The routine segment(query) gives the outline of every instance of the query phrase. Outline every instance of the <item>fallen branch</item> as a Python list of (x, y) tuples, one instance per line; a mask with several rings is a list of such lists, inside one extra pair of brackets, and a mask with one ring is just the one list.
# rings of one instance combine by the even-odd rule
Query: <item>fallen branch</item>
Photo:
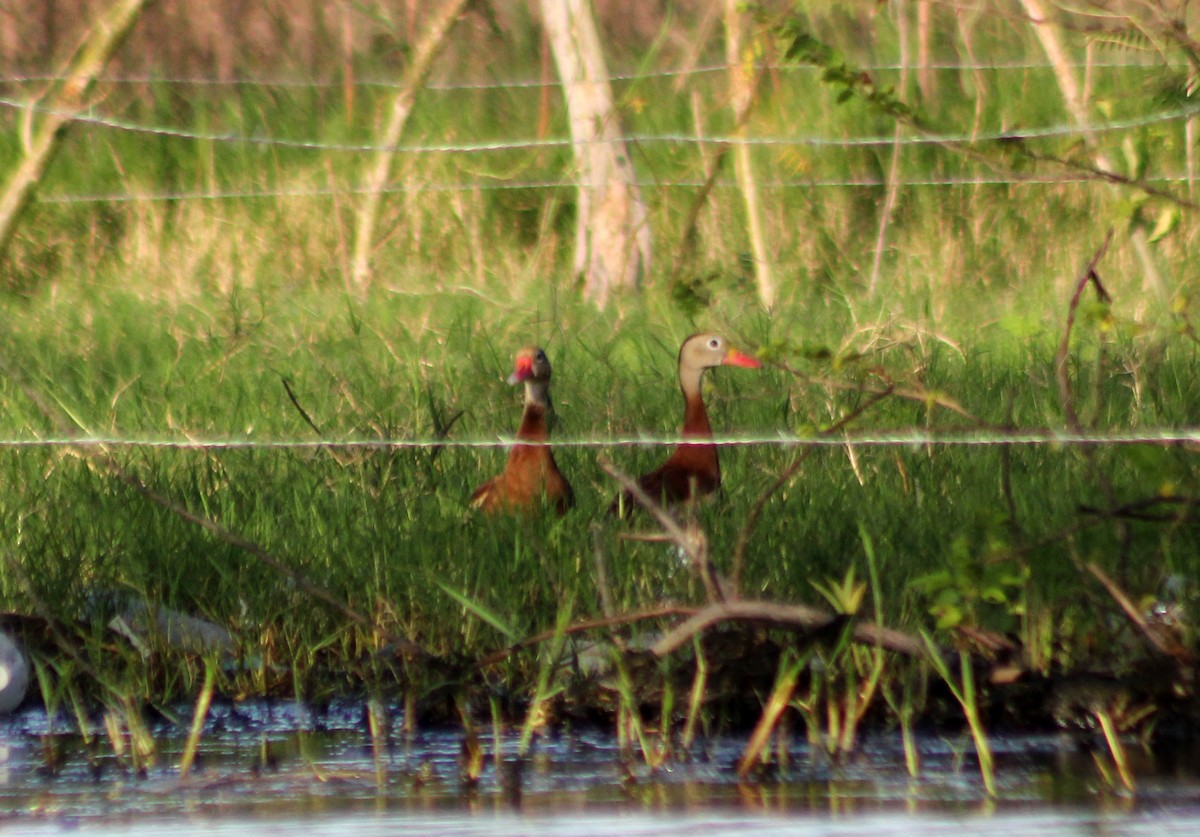
[[(607, 617), (583, 620), (566, 627), (546, 630), (485, 656), (478, 661), (479, 668), (492, 666), (521, 651), (565, 635), (572, 635), (641, 622), (673, 617), (686, 617), (683, 621), (670, 630), (649, 648), (650, 653), (660, 658), (667, 656), (688, 643), (697, 635), (721, 622), (735, 622), (773, 626), (815, 634), (829, 628), (843, 624), (844, 617), (804, 605), (792, 605), (752, 600), (713, 603), (703, 608), (668, 605)], [(851, 640), (914, 657), (924, 657), (927, 650), (919, 638), (904, 632), (867, 622), (859, 622), (852, 627)]]
[[(717, 624), (731, 621), (775, 626), (813, 632), (838, 624), (844, 618), (813, 607), (752, 600), (738, 600), (730, 602), (715, 603), (695, 612), (685, 621), (670, 631), (651, 647), (651, 652), (659, 657), (664, 657), (689, 642), (698, 634)], [(858, 622), (853, 627), (851, 637), (853, 641), (882, 648), (915, 657), (924, 657), (927, 651), (920, 639), (906, 633), (867, 622)]]
[(660, 607), (600, 618), (583, 620), (565, 627), (546, 630), (482, 657), (477, 664), (480, 668), (492, 666), (525, 649), (536, 646), (560, 636), (568, 636), (600, 629), (607, 629), (637, 622), (680, 616), (692, 616), (697, 608), (666, 605)]

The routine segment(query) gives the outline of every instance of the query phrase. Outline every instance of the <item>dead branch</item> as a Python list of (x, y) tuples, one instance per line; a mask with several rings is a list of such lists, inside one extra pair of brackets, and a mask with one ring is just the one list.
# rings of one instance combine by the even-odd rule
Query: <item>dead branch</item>
[(679, 616), (692, 616), (697, 608), (665, 605), (658, 607), (600, 618), (583, 620), (565, 627), (546, 630), (482, 657), (477, 664), (480, 668), (492, 666), (525, 649), (536, 646), (551, 640), (557, 636), (570, 636), (595, 630), (606, 629), (639, 622)]
[(323, 432), (300, 403), (294, 391), (288, 378), (281, 375), (280, 379), (289, 399), (307, 425), (320, 437), (324, 436)]
[[(842, 618), (816, 608), (803, 605), (782, 604), (755, 600), (739, 600), (731, 602), (714, 603), (694, 613), (686, 620), (671, 630), (650, 648), (651, 652), (659, 657), (664, 657), (690, 641), (698, 634), (719, 623), (732, 621), (796, 629), (806, 632), (816, 632), (835, 624)], [(863, 644), (873, 645), (915, 657), (923, 657), (927, 651), (920, 639), (900, 631), (884, 627), (868, 622), (859, 622), (853, 626), (852, 639)]]
[(867, 395), (892, 395), (899, 398), (945, 409), (986, 428), (988, 425), (972, 414), (951, 398), (919, 387), (915, 388), (895, 386), (889, 379), (885, 387), (873, 387), (862, 384), (809, 375), (784, 363), (780, 362), (775, 365), (807, 384), (833, 390), (855, 392)]
[[(1111, 303), (1111, 296), (1101, 282), (1096, 267), (1106, 253), (1114, 234), (1114, 229), (1110, 228), (1104, 241), (1092, 256), (1076, 283), (1074, 292), (1069, 303), (1063, 337), (1054, 358), (1055, 375), (1065, 420), (1073, 431), (1082, 433), (1082, 425), (1074, 406), (1068, 364), (1070, 352), (1070, 341), (1078, 307), (1086, 286), (1092, 285), (1099, 299), (1106, 303)], [(1097, 463), (1092, 445), (1082, 445), (1080, 449), (1095, 476), (1096, 483), (1104, 495), (1110, 508), (1116, 506), (1115, 493), (1107, 474)], [(1122, 562), (1130, 547), (1131, 532), (1126, 521), (1113, 517), (1122, 546), (1121, 550)]]
[(1070, 339), (1078, 307), (1083, 293), (1088, 284), (1092, 284), (1101, 300), (1105, 302), (1111, 302), (1111, 298), (1101, 283), (1096, 270), (1097, 265), (1108, 249), (1114, 234), (1114, 229), (1110, 228), (1103, 243), (1094, 254), (1077, 281), (1074, 292), (1069, 304), (1064, 335), (1054, 359), (1054, 367), (1065, 418), (1073, 431), (1080, 432), (1082, 427), (1074, 407), (1067, 364), (1070, 347)]
[(1148, 196), (1160, 198), (1181, 208), (1192, 210), (1200, 210), (1200, 204), (1183, 197), (1174, 194), (1167, 190), (1155, 187), (1145, 181), (1125, 176), (1090, 163), (1034, 152), (1022, 146), (1022, 153), (1030, 159), (1037, 162), (1044, 162), (1059, 166), (1069, 171), (1086, 175), (1088, 179), (1120, 186), (1132, 188)]
[[(841, 624), (844, 618), (812, 607), (751, 600), (713, 603), (703, 608), (684, 607), (669, 605), (602, 618), (583, 620), (563, 628), (548, 629), (483, 657), (477, 662), (480, 668), (492, 666), (525, 649), (539, 645), (561, 635), (568, 636), (640, 622), (675, 617), (686, 617), (684, 621), (670, 630), (648, 650), (660, 659), (679, 649), (705, 630), (723, 622), (736, 622), (766, 625), (817, 634), (828, 628)], [(928, 651), (920, 639), (904, 632), (867, 622), (859, 622), (852, 627), (852, 640), (862, 644), (876, 646), (917, 658), (923, 657)]]
[(599, 457), (598, 465), (641, 505), (654, 516), (666, 534), (687, 558), (689, 568), (698, 575), (704, 585), (710, 602), (724, 601), (731, 592), (729, 583), (712, 564), (706, 535), (693, 520), (683, 526), (660, 504), (651, 499), (636, 481), (616, 468), (606, 457)]
[(1161, 632), (1148, 622), (1126, 593), (1096, 564), (1089, 562), (1083, 566), (1105, 589), (1152, 648), (1159, 653), (1172, 658), (1182, 664), (1190, 661), (1190, 655), (1186, 649), (1168, 641)]
[[(1110, 518), (1121, 518), (1149, 522), (1177, 523), (1186, 520), (1188, 511), (1200, 506), (1200, 499), (1180, 496), (1154, 496), (1130, 502), (1108, 509), (1101, 509), (1087, 505), (1079, 505), (1078, 510), (1081, 514), (1100, 515)], [(1165, 513), (1153, 513), (1149, 511), (1160, 506), (1179, 506), (1179, 511), (1173, 514)]]

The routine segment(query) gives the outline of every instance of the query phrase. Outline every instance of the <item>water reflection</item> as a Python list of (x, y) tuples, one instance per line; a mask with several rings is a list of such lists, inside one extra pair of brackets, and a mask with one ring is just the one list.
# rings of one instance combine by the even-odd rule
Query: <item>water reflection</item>
[(920, 740), (921, 776), (908, 776), (898, 734), (866, 737), (856, 755), (836, 764), (797, 740), (784, 750), (785, 759), (751, 782), (738, 782), (735, 769), (744, 741), (721, 736), (653, 771), (625, 752), (605, 730), (582, 729), (540, 738), (526, 760), (516, 759), (517, 735), (479, 736), (486, 760), (476, 782), (462, 778), (463, 735), (458, 730), (404, 733), (394, 712), (373, 738), (364, 705), (350, 701), (317, 711), (294, 702), (213, 706), (193, 772), (183, 779), (177, 770), (187, 715), (150, 725), (154, 761), (140, 771), (116, 752), (100, 718), (86, 741), (74, 723), (30, 709), (0, 723), (0, 826), (8, 833), (55, 833), (65, 828), (90, 833), (188, 833), (287, 834), (433, 832), (444, 834), (691, 834), (702, 827), (705, 834), (863, 834), (998, 833), (1019, 829), (1026, 834), (1200, 834), (1200, 788), (1193, 751), (1156, 760), (1139, 750), (1137, 795), (1118, 792), (1106, 784), (1093, 754), (1075, 738), (1056, 735), (997, 738), (994, 743), (1000, 796), (993, 803), (984, 796), (969, 742), (959, 737), (926, 736)]

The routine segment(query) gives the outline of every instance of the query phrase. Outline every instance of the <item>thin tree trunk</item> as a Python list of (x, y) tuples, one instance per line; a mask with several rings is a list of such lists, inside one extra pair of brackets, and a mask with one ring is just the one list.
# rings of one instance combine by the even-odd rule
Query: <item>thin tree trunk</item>
[(71, 60), (65, 79), (57, 84), (45, 98), (46, 108), (25, 150), (25, 154), (10, 175), (0, 200), (0, 262), (4, 258), (20, 220), (35, 194), (65, 135), (74, 113), (83, 107), (100, 73), (124, 40), (145, 6), (154, 0), (117, 0), (94, 24), (91, 31)]
[(585, 296), (603, 309), (613, 288), (637, 288), (651, 261), (651, 242), (646, 209), (622, 134), (590, 0), (540, 0), (541, 10), (565, 96), (579, 184), (574, 275), (583, 279)]
[[(762, 209), (750, 146), (740, 141), (733, 149), (735, 174), (745, 209), (756, 283), (760, 300), (766, 309), (772, 307), (775, 301), (776, 290), (772, 267), (772, 258), (766, 244)], [(731, 103), (737, 127), (735, 134), (740, 139), (747, 135), (746, 119), (753, 102), (754, 89), (753, 78), (744, 61), (742, 42), (746, 16), (742, 11), (742, 0), (726, 0), (725, 9), (726, 58), (731, 83)]]
[[(874, 251), (871, 275), (868, 284), (868, 293), (872, 298), (876, 294), (879, 279), (887, 247), (887, 235), (897, 202), (900, 185), (900, 164), (903, 147), (901, 142), (903, 127), (898, 120), (895, 129), (884, 203), (880, 214)], [(907, 4), (901, 1), (896, 3), (897, 24), (900, 55), (900, 73), (898, 87), (902, 99), (907, 92), (909, 69), (909, 33)]]
[(353, 284), (361, 293), (370, 282), (374, 231), (377, 222), (382, 193), (386, 185), (395, 151), (415, 102), (417, 92), (430, 73), (434, 61), (445, 45), (447, 36), (470, 0), (447, 0), (432, 14), (428, 27), (416, 45), (411, 62), (403, 74), (385, 130), (379, 142), (380, 148), (364, 184), (365, 198), (357, 216), (351, 277)]
[(1198, 139), (1197, 125), (1198, 121), (1194, 116), (1186, 120), (1185, 127), (1186, 164), (1188, 193), (1189, 199), (1194, 199), (1196, 174), (1196, 155), (1195, 150)]
[(917, 63), (918, 71), (918, 83), (923, 99), (927, 102), (932, 101), (936, 93), (937, 81), (937, 74), (932, 67), (932, 3), (928, 0), (919, 0), (917, 7), (918, 45)]
[[(1094, 134), (1087, 129), (1088, 121), (1087, 101), (1072, 70), (1068, 57), (1058, 38), (1057, 31), (1050, 24), (1041, 0), (1021, 0), (1044, 50), (1052, 64), (1070, 117), (1081, 130), (1083, 138), (1098, 168), (1107, 172), (1114, 171), (1111, 162), (1099, 147)], [(1167, 300), (1167, 294), (1165, 284), (1156, 264), (1145, 230), (1139, 226), (1132, 226), (1130, 237), (1143, 268), (1144, 284), (1153, 290), (1162, 302)]]

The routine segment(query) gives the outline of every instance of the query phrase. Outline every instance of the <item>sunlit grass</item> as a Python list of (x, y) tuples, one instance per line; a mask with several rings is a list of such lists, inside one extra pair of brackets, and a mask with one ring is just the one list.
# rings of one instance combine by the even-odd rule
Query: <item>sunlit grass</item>
[[(511, 641), (446, 594), (447, 587), (495, 614), (521, 636), (546, 629), (566, 602), (580, 616), (600, 613), (588, 522), (601, 519), (615, 604), (625, 612), (669, 600), (698, 602), (703, 592), (667, 547), (620, 541), (602, 513), (615, 490), (595, 463), (600, 452), (634, 473), (662, 460), (662, 447), (605, 448), (603, 440), (631, 434), (673, 435), (680, 417), (673, 349), (694, 324), (654, 298), (622, 320), (564, 303), (554, 324), (538, 325), (528, 308), (489, 316), (488, 304), (470, 295), (433, 294), (414, 312), (389, 293), (349, 302), (339, 293), (237, 295), (182, 307), (114, 292), (102, 300), (85, 295), (40, 302), (40, 316), (8, 319), (16, 377), (2, 386), (5, 437), (58, 435), (27, 393), (77, 422), (76, 432), (132, 437), (259, 440), (430, 439), (460, 410), (449, 439), (501, 437), (515, 430), (520, 395), (503, 383), (514, 349), (540, 331), (556, 366), (557, 438), (598, 440), (600, 448), (563, 448), (558, 460), (579, 493), (579, 507), (562, 522), (472, 518), (465, 502), (474, 486), (503, 466), (500, 448), (190, 450), (115, 448), (112, 457), (156, 492), (255, 543), (380, 627), (374, 635), (309, 596), (274, 568), (147, 500), (87, 458), (61, 449), (19, 448), (4, 450), (1, 508), (8, 550), (26, 578), (0, 568), (5, 608), (66, 620), (99, 618), (97, 593), (131, 595), (231, 626), (245, 655), (327, 680), (333, 661), (359, 672), (364, 654), (404, 637), (437, 655), (481, 655)], [(1169, 576), (1197, 572), (1194, 526), (1135, 522), (1124, 546), (1114, 525), (1091, 526), (1062, 538), (1084, 507), (1107, 504), (1096, 475), (1104, 474), (1118, 502), (1196, 490), (1190, 452), (1158, 447), (1105, 448), (1088, 455), (1074, 446), (822, 449), (810, 457), (795, 480), (768, 500), (746, 551), (744, 595), (821, 604), (813, 584), (840, 580), (852, 565), (865, 572), (861, 531), (875, 542), (884, 620), (911, 630), (943, 617), (1003, 631), (1019, 631), (1030, 607), (1051, 609), (1069, 637), (1107, 628), (1079, 593), (1089, 589), (1075, 562), (1099, 561), (1138, 594), (1154, 595)], [(778, 370), (719, 370), (710, 376), (708, 400), (718, 433), (763, 435), (821, 430), (864, 398), (852, 387), (880, 380), (947, 396), (988, 426), (1064, 427), (1051, 369), (1052, 335), (1021, 339), (984, 332), (965, 351), (914, 336), (909, 324), (896, 320), (841, 346), (870, 350), (836, 364), (775, 351), (803, 375), (852, 386), (837, 391)], [(1144, 334), (1120, 340), (1080, 337), (1076, 376), (1080, 410), (1100, 429), (1182, 425), (1197, 402), (1195, 349), (1178, 335)], [(723, 570), (751, 505), (797, 452), (781, 446), (725, 448), (723, 496), (700, 514)], [(892, 396), (851, 424), (855, 432), (909, 428), (970, 430), (975, 424), (934, 404)], [(809, 315), (795, 308), (768, 319), (731, 310), (725, 325), (749, 351), (772, 344), (779, 322), (794, 327)], [(156, 688), (194, 690), (197, 681), (166, 678)], [(284, 389), (284, 378), (321, 435), (308, 425)], [(812, 322), (811, 340), (834, 336), (828, 323)]]

